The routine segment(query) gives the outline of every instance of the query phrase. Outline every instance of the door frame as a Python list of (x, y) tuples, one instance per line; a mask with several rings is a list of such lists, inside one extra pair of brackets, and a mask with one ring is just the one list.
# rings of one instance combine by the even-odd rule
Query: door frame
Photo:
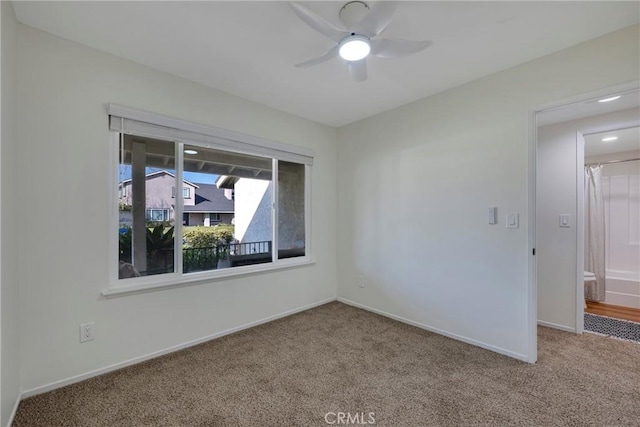
[[(609, 95), (633, 91), (640, 89), (640, 79), (630, 82), (597, 90), (535, 106), (529, 109), (529, 130), (527, 188), (528, 196), (528, 239), (528, 289), (527, 294), (528, 302), (527, 315), (529, 331), (528, 354), (528, 361), (533, 364), (537, 359), (537, 296), (538, 292), (537, 279), (537, 261), (533, 251), (536, 247), (536, 214), (537, 210), (536, 189), (538, 142), (538, 130), (537, 115), (543, 112), (572, 105), (602, 98)], [(584, 315), (583, 304), (579, 303), (578, 298), (579, 294), (576, 290), (576, 326), (582, 325), (579, 333), (582, 333)], [(580, 285), (581, 290), (584, 286), (584, 269), (576, 279), (576, 288)], [(584, 167), (584, 147), (583, 149), (583, 158), (576, 165), (582, 164), (582, 168), (577, 167), (576, 178)], [(576, 274), (579, 268), (584, 268), (584, 261), (582, 255), (582, 266), (578, 266), (579, 260), (576, 264)], [(583, 177), (577, 181), (577, 186), (583, 185)], [(581, 195), (584, 201), (584, 187)], [(582, 233), (584, 233), (584, 225), (582, 221)], [(584, 206), (581, 213), (584, 214)], [(580, 232), (577, 228), (576, 233)]]
[(577, 131), (576, 134), (576, 196), (576, 248), (577, 246), (576, 266), (576, 334), (582, 334), (584, 330), (584, 307), (585, 309), (584, 294), (584, 219), (585, 209), (584, 205), (585, 199), (585, 174), (584, 170), (585, 166), (585, 136), (581, 131)]

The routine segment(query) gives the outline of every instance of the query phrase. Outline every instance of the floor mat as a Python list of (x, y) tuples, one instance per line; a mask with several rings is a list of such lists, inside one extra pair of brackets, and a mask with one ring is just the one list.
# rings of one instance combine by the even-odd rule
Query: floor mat
[(623, 320), (597, 315), (585, 313), (584, 316), (584, 330), (588, 332), (592, 332), (631, 341), (640, 342), (640, 323)]

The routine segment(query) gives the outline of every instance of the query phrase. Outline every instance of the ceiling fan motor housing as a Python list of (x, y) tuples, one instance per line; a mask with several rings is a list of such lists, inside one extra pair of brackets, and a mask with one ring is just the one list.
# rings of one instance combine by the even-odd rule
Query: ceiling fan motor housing
[(361, 1), (351, 1), (353, 2), (346, 3), (341, 9), (339, 13), (339, 17), (341, 21), (348, 30), (352, 28), (363, 20), (365, 16), (369, 13), (370, 8), (367, 4)]

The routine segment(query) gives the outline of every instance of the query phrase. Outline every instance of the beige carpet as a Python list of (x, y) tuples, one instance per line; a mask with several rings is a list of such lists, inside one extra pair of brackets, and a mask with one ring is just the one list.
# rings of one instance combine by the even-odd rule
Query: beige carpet
[[(280, 320), (25, 400), (20, 404), (14, 426), (324, 426), (326, 413), (349, 412), (353, 418), (363, 412), (365, 422), (372, 411), (377, 426), (549, 425), (596, 426), (640, 425), (640, 345), (590, 334), (580, 336), (545, 328), (539, 329), (539, 363), (530, 365), (336, 302)], [(335, 423), (338, 417), (330, 414), (326, 419)]]

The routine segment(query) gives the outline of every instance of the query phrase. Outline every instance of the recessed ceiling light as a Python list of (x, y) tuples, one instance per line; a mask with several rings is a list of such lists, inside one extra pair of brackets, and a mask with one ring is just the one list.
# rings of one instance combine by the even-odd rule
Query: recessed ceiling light
[(606, 137), (602, 139), (602, 142), (609, 142), (617, 140), (619, 138), (616, 136), (612, 136), (610, 137)]
[(185, 155), (186, 154), (193, 155), (198, 154), (198, 151), (196, 151), (191, 149), (188, 149), (184, 150)]
[(618, 95), (619, 96), (615, 96), (598, 100), (598, 102), (602, 103), (609, 102), (616, 100), (622, 97)]

